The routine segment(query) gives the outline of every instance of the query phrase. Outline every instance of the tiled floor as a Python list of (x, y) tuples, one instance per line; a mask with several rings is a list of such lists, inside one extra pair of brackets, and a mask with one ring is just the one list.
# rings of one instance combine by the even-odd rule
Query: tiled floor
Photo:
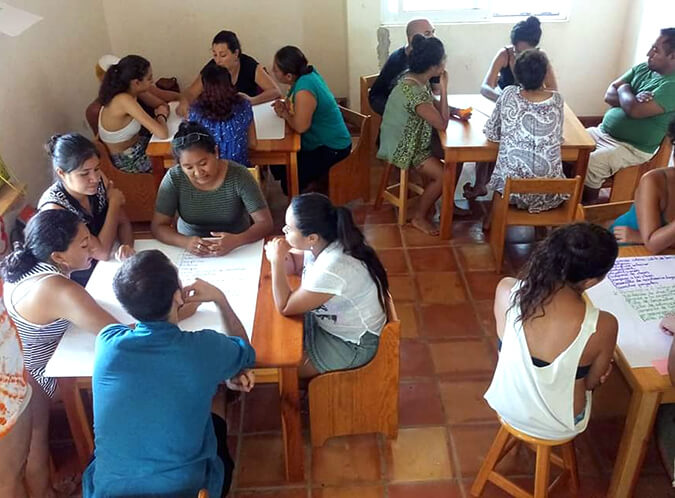
[[(475, 218), (455, 222), (453, 239), (447, 243), (395, 224), (394, 211), (387, 207), (376, 213), (368, 205), (354, 208), (354, 216), (388, 269), (392, 292), (402, 324), (400, 403), (400, 431), (394, 442), (372, 434), (331, 439), (323, 447), (312, 450), (306, 433), (305, 481), (288, 485), (284, 483), (277, 386), (261, 385), (229, 408), (231, 445), (237, 464), (232, 496), (239, 498), (271, 497), (286, 498), (416, 498), (465, 497), (498, 428), (495, 416), (482, 398), (496, 363), (492, 299), (499, 277), (494, 271), (494, 262), (482, 232), (479, 219), (486, 206), (474, 205)], [(628, 388), (616, 369), (608, 383), (596, 392), (590, 428), (576, 440), (582, 497), (605, 497), (626, 411)], [(674, 496), (652, 441), (638, 482), (635, 497)], [(522, 449), (506, 457), (500, 468), (524, 485), (532, 484), (534, 458)], [(528, 243), (510, 246), (504, 271), (513, 272), (514, 263), (525, 260)], [(61, 468), (71, 462), (66, 441), (56, 462)], [(489, 483), (483, 497), (507, 496)], [(566, 496), (564, 490), (553, 496)]]

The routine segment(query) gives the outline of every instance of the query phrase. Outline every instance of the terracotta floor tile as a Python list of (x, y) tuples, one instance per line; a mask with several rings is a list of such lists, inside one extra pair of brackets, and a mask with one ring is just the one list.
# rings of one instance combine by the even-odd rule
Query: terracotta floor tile
[(380, 455), (376, 435), (360, 435), (358, 436), (348, 436), (329, 439), (323, 446), (312, 450), (312, 481), (323, 486), (340, 485), (349, 482), (370, 482), (379, 480), (381, 476), (381, 468)]
[(395, 301), (415, 301), (417, 297), (416, 296), (414, 281), (413, 277), (401, 275), (392, 275), (388, 277), (390, 292)]
[[(480, 426), (455, 426), (450, 429), (459, 460), (460, 470), (463, 477), (475, 477), (498, 431), (499, 425), (482, 425)], [(497, 467), (498, 471), (506, 475), (534, 475), (534, 458), (532, 453), (523, 447), (519, 447), (512, 450), (500, 463)]]
[(414, 338), (418, 337), (418, 325), (416, 307), (414, 303), (395, 303), (396, 312), (401, 323), (401, 338)]
[(453, 219), (452, 236), (450, 240), (451, 245), (482, 244), (488, 241), (482, 227), (482, 221), (472, 220), (454, 221), (458, 219)]
[(400, 344), (400, 374), (402, 378), (417, 377), (429, 377), (434, 375), (434, 369), (430, 353), (427, 344), (423, 342), (415, 340), (402, 340)]
[(474, 306), (478, 315), (479, 321), (485, 335), (489, 337), (496, 337), (496, 323), (493, 310), (494, 306), (494, 301), (480, 301), (474, 303)]
[(594, 477), (598, 477), (602, 474), (597, 460), (594, 449), (595, 443), (588, 432), (586, 431), (575, 438), (574, 442), (578, 471), (580, 475)]
[(477, 377), (491, 380), (496, 365), (497, 355), (485, 340), (461, 340), (459, 341), (438, 342), (429, 344), (429, 348), (436, 373), (440, 375), (452, 377)]
[(421, 305), (420, 310), (421, 319), (419, 333), (420, 337), (438, 338), (475, 337), (481, 337), (483, 333), (472, 307), (469, 303), (461, 303), (463, 304), (445, 305), (439, 304)]
[(413, 270), (417, 272), (453, 271), (457, 271), (457, 264), (453, 253), (451, 247), (432, 247), (428, 248), (409, 248), (408, 252)]
[(605, 383), (593, 392), (592, 419), (601, 419), (621, 417), (625, 417), (628, 411), (628, 407), (630, 400), (630, 388), (621, 373), (615, 367)]
[(446, 427), (428, 427), (424, 428), (411, 428), (399, 430), (398, 439), (387, 442), (388, 449), (387, 453), (389, 477), (391, 481), (425, 481), (451, 478), (453, 474), (449, 454)]
[(304, 488), (298, 488), (294, 489), (281, 489), (239, 492), (234, 495), (237, 498), (307, 498), (307, 490)]
[(371, 485), (373, 486), (341, 487), (331, 488), (329, 487), (312, 489), (311, 494), (312, 498), (384, 498), (384, 487), (379, 485)]
[(359, 204), (352, 207), (351, 211), (354, 223), (360, 226), (365, 224), (365, 221), (368, 210), (371, 209), (371, 206), (364, 204)]
[(439, 238), (441, 237), (428, 235), (415, 228), (410, 225), (406, 225), (400, 228), (404, 240), (407, 247), (417, 247), (440, 246), (448, 246), (450, 241), (442, 240)]
[(411, 383), (406, 382), (400, 384), (399, 393), (399, 424), (401, 427), (423, 425), (441, 425), (445, 423), (445, 420), (436, 382), (432, 381), (413, 382)]
[(376, 252), (379, 258), (386, 270), (388, 275), (403, 274), (409, 274), (409, 269), (406, 261), (405, 250), (401, 249), (381, 249)]
[(483, 381), (463, 381), (441, 382), (439, 387), (442, 401), (445, 410), (446, 424), (460, 424), (482, 422), (496, 422), (497, 418), (495, 413), (489, 406), (483, 397), (490, 383), (487, 379)]
[(278, 431), (281, 430), (280, 403), (279, 390), (277, 385), (273, 384), (262, 384), (257, 386), (249, 393), (247, 393), (245, 401), (245, 414), (243, 424), (243, 433)]
[(256, 435), (244, 436), (242, 439), (239, 457), (236, 463), (236, 471), (238, 471), (237, 487), (273, 486), (285, 483), (284, 458), (282, 444), (282, 435), (277, 435)]
[(534, 248), (534, 244), (506, 244), (504, 252), (505, 264), (502, 273), (509, 274), (515, 274), (526, 264), (530, 257)]
[(384, 203), (379, 210), (375, 210), (373, 205), (369, 205), (366, 210), (365, 223), (366, 225), (379, 224), (393, 224), (397, 223), (397, 209), (392, 205)]
[(365, 225), (363, 231), (367, 241), (371, 246), (377, 249), (395, 248), (402, 247), (401, 234), (398, 225)]
[(664, 472), (658, 476), (644, 476), (639, 479), (636, 485), (633, 496), (638, 497), (656, 497), (671, 498), (675, 497), (675, 488), (673, 488), (670, 480), (666, 477), (666, 473)]
[[(487, 482), (480, 498), (510, 498), (513, 496), (500, 489), (494, 484), (490, 482)], [(534, 486), (534, 477), (509, 477), (510, 481), (524, 489), (526, 491), (532, 493)], [(562, 498), (568, 496), (564, 487), (551, 494), (551, 498)], [(465, 479), (463, 482), (468, 496), (470, 496), (470, 490), (474, 479)]]
[(503, 278), (503, 275), (498, 274), (493, 271), (470, 271), (465, 273), (471, 295), (475, 301), (488, 300), (494, 300), (495, 292), (498, 282)]
[(460, 487), (456, 482), (444, 481), (446, 482), (440, 482), (405, 484), (393, 484), (388, 487), (388, 494), (389, 498), (462, 498)]
[(454, 304), (464, 302), (468, 299), (459, 273), (455, 272), (435, 272), (433, 273), (417, 273), (415, 277), (420, 294), (421, 302), (425, 303)]
[(469, 245), (460, 245), (455, 247), (460, 264), (465, 271), (494, 271), (496, 267), (495, 262), (490, 245), (486, 244), (473, 244)]

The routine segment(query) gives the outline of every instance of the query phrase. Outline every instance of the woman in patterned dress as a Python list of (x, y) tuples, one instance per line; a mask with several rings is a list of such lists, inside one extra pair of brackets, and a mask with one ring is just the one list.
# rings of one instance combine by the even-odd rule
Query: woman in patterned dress
[[(378, 157), (402, 169), (417, 168), (426, 181), (424, 191), (418, 201), (411, 223), (414, 227), (430, 235), (438, 235), (438, 228), (429, 220), (435, 201), (441, 196), (443, 167), (441, 161), (433, 156), (431, 150), (431, 140), (432, 128), (445, 131), (449, 118), (449, 110), (447, 102), (447, 88), (448, 76), (445, 69), (446, 57), (442, 42), (436, 38), (426, 38), (422, 35), (416, 35), (412, 41), (412, 49), (409, 55), (409, 71), (402, 76), (387, 101), (381, 127)], [(429, 79), (440, 75), (440, 98), (437, 102), (432, 95)]]
[(8, 313), (15, 323), (23, 346), (24, 362), (32, 392), (29, 409), (31, 420), (31, 442), (25, 470), (29, 496), (52, 497), (54, 493), (49, 482), (49, 452), (48, 441), (49, 405), (57, 390), (57, 382), (55, 378), (45, 376), (45, 368), (70, 323), (85, 330), (98, 331), (116, 320), (98, 305), (85, 289), (69, 279), (71, 272), (87, 268), (92, 262), (91, 237), (87, 228), (79, 219), (77, 215), (67, 210), (53, 210), (40, 211), (27, 223), (25, 245), (16, 247), (0, 264), (0, 272), (3, 282), (4, 303)]
[[(496, 164), (490, 183), (491, 188), (502, 193), (507, 178), (564, 178), (563, 174), (560, 148), (563, 142), (564, 100), (558, 92), (543, 88), (549, 64), (545, 53), (535, 50), (526, 50), (517, 57), (515, 64), (515, 76), (520, 85), (506, 87), (498, 99), (494, 111), (485, 126), (484, 132), (488, 140), (499, 143), (499, 150)], [(509, 201), (519, 208), (535, 213), (555, 208), (565, 200), (566, 196), (555, 194), (514, 194)]]

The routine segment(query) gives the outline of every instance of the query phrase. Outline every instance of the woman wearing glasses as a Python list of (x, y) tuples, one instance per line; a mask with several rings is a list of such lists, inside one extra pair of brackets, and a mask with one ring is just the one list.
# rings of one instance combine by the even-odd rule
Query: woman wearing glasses
[[(262, 193), (255, 180), (246, 167), (232, 161), (219, 158), (219, 152), (215, 140), (205, 127), (195, 122), (184, 122), (180, 126), (172, 142), (173, 155), (179, 164), (170, 169), (164, 177), (159, 188), (151, 229), (154, 237), (164, 243), (181, 247), (198, 256), (223, 256), (239, 246), (259, 240), (269, 234), (273, 229), (272, 217)], [(176, 213), (179, 217), (174, 225)]]

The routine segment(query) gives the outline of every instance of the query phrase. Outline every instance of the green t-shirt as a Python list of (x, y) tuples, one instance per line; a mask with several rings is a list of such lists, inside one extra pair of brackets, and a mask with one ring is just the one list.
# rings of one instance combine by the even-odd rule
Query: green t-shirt
[(653, 153), (659, 146), (665, 135), (669, 123), (675, 116), (675, 74), (663, 75), (649, 69), (646, 63), (641, 63), (629, 70), (626, 74), (622, 76), (622, 80), (630, 84), (635, 95), (643, 91), (649, 91), (653, 93), (653, 100), (664, 109), (664, 113), (646, 118), (637, 119), (627, 116), (621, 107), (613, 107), (605, 113), (602, 123), (602, 129), (616, 139), (629, 144), (644, 152)]
[(311, 73), (299, 77), (289, 91), (289, 97), (295, 106), (295, 94), (302, 90), (309, 91), (316, 100), (317, 104), (313, 113), (310, 127), (301, 137), (301, 149), (306, 150), (313, 150), (321, 146), (327, 147), (338, 150), (351, 146), (351, 137), (343, 119), (341, 113), (333, 95), (324, 80), (315, 68)]
[(212, 191), (203, 191), (194, 187), (179, 165), (172, 167), (163, 178), (158, 191), (155, 210), (167, 216), (173, 216), (178, 213), (177, 231), (183, 235), (208, 237), (213, 232), (242, 233), (251, 226), (250, 214), (268, 206), (254, 178), (245, 166), (229, 161), (227, 174), (222, 184)]

